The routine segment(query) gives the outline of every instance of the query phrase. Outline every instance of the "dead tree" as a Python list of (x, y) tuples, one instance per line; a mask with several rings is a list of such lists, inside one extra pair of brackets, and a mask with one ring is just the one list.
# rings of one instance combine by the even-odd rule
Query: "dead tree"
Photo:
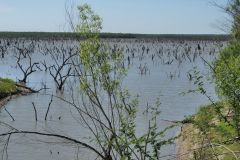
[(33, 63), (32, 58), (28, 52), (25, 53), (26, 59), (27, 59), (27, 63), (24, 63), (24, 66), (22, 60), (24, 59), (24, 55), (20, 52), (19, 51), (16, 57), (17, 59), (17, 66), (19, 67), (23, 74), (23, 78), (18, 80), (21, 81), (19, 82), (26, 83), (28, 77), (33, 73), (37, 71), (37, 69), (36, 69), (38, 64), (39, 64), (38, 62), (34, 62)]
[(0, 46), (1, 58), (4, 58), (10, 44), (10, 43), (5, 40), (1, 40), (0, 42)]
[(77, 56), (79, 53), (79, 51), (77, 47), (67, 47), (62, 45), (61, 47), (57, 49), (53, 49), (49, 50), (48, 51), (52, 59), (54, 64), (49, 67), (48, 66), (50, 74), (57, 86), (57, 89), (62, 91), (64, 86), (64, 84), (69, 77), (74, 76), (72, 66), (73, 65), (72, 61), (76, 55)]
[(32, 42), (30, 44), (26, 44), (26, 41), (23, 41), (22, 43), (22, 47), (21, 45), (20, 47), (21, 43), (16, 43), (18, 44), (14, 46), (18, 53), (21, 54), (23, 54), (21, 55), (25, 58), (27, 58), (27, 54), (33, 53), (35, 49), (35, 45), (34, 41), (30, 41)]

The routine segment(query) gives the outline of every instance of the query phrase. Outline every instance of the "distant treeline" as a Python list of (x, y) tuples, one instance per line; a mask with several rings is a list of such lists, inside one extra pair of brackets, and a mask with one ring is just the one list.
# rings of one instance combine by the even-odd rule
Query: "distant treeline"
[[(206, 34), (139, 34), (121, 33), (101, 33), (100, 36), (102, 38), (128, 38), (145, 39), (143, 38), (161, 39), (166, 40), (164, 39), (181, 40), (228, 40), (230, 39), (230, 35), (226, 35)], [(0, 38), (20, 38), (39, 39), (80, 39), (84, 38), (78, 33), (64, 32), (0, 32)]]

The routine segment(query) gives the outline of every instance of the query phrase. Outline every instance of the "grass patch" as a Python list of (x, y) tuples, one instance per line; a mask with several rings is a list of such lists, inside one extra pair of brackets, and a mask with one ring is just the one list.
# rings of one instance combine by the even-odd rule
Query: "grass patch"
[(17, 90), (17, 88), (14, 81), (10, 79), (6, 78), (0, 78), (0, 99), (5, 97), (11, 94), (16, 92)]

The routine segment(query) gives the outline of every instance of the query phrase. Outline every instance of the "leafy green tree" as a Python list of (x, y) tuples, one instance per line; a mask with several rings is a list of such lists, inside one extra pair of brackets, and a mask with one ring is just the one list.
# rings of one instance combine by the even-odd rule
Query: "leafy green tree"
[(124, 59), (122, 51), (112, 51), (107, 44), (101, 42), (99, 36), (102, 26), (102, 21), (100, 17), (94, 13), (89, 5), (85, 4), (78, 8), (79, 10), (81, 21), (76, 30), (86, 38), (80, 42), (80, 56), (81, 66), (77, 69), (80, 76), (80, 82), (83, 106), (79, 112), (82, 121), (92, 134), (93, 138), (92, 139), (100, 150), (99, 153), (102, 153), (101, 158), (107, 160), (118, 159), (122, 160), (139, 159), (143, 160), (148, 159), (154, 160), (159, 159), (160, 150), (163, 146), (172, 143), (176, 138), (165, 139), (164, 135), (167, 130), (173, 127), (173, 125), (160, 132), (157, 126), (157, 118), (159, 114), (159, 100), (154, 106), (150, 108), (149, 115), (147, 122), (147, 127), (143, 134), (137, 133), (136, 128), (136, 118), (139, 106), (137, 97), (132, 99), (127, 89), (123, 89), (122, 82), (127, 73), (126, 69), (123, 67)]
[(240, 44), (238, 41), (234, 41), (226, 48), (221, 52), (220, 57), (215, 61), (214, 66), (215, 73), (214, 75), (216, 84), (216, 88), (219, 95), (224, 98), (229, 102), (230, 111), (232, 118), (232, 124), (236, 129), (239, 137), (240, 135)]

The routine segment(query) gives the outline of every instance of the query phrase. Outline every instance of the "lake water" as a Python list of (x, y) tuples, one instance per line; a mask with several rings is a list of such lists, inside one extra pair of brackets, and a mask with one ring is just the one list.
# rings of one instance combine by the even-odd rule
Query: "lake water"
[[(199, 106), (210, 103), (206, 97), (198, 93), (194, 93), (183, 95), (182, 93), (196, 88), (190, 78), (192, 69), (196, 67), (204, 77), (209, 77), (211, 72), (208, 65), (203, 60), (203, 59), (210, 63), (214, 61), (218, 55), (220, 49), (224, 47), (227, 42), (221, 41), (188, 41), (168, 40), (136, 39), (105, 39), (103, 43), (107, 43), (114, 49), (123, 48), (124, 55), (126, 60), (124, 66), (129, 68), (128, 73), (123, 83), (129, 90), (132, 95), (139, 95), (139, 112), (137, 119), (137, 131), (140, 132), (146, 127), (146, 118), (139, 113), (144, 111), (146, 106), (154, 103), (158, 97), (160, 97), (161, 107), (161, 112), (158, 123), (160, 129), (172, 124), (166, 120), (174, 121), (184, 119), (184, 117), (196, 113)], [(71, 78), (67, 81), (62, 94), (56, 92), (56, 86), (49, 72), (44, 72), (44, 65), (39, 65), (40, 69), (29, 76), (27, 85), (33, 88), (38, 89), (44, 86), (50, 89), (43, 90), (39, 93), (26, 96), (22, 96), (12, 100), (5, 106), (14, 118), (14, 122), (3, 108), (0, 110), (0, 121), (7, 123), (20, 130), (38, 131), (49, 133), (55, 133), (75, 138), (89, 143), (86, 138), (89, 134), (88, 130), (80, 125), (76, 112), (71, 106), (56, 98), (53, 98), (53, 102), (50, 109), (47, 122), (43, 120), (52, 94), (60, 96), (66, 99), (71, 98), (70, 92), (74, 90), (76, 100), (79, 87)], [(39, 160), (45, 159), (54, 160), (79, 159), (87, 160), (88, 159), (92, 160), (94, 156), (91, 152), (79, 146), (64, 142), (58, 139), (48, 138), (42, 136), (24, 135), (15, 135), (11, 137), (7, 150), (8, 160), (26, 160), (30, 159)], [(67, 51), (72, 47), (76, 47), (76, 52), (79, 42), (70, 40), (44, 40), (34, 41), (19, 39), (17, 40), (11, 40), (4, 58), (0, 58), (0, 77), (7, 77), (16, 80), (21, 79), (23, 74), (17, 64), (17, 60), (16, 56), (18, 52), (16, 48), (31, 48), (29, 44), (33, 44), (31, 56), (33, 62), (43, 62), (48, 65), (56, 63), (50, 55), (44, 55), (48, 50), (52, 50), (53, 54), (57, 54), (62, 55), (62, 52)], [(205, 78), (205, 86), (207, 93), (212, 99), (217, 100), (214, 88), (214, 84), (208, 82)], [(175, 144), (164, 148), (161, 155), (176, 154), (176, 149)], [(6, 159), (6, 152), (1, 152), (4, 148), (4, 143), (6, 139), (0, 138), (0, 153), (4, 156), (0, 158)], [(35, 122), (32, 101), (35, 105), (38, 113), (38, 122)], [(169, 132), (167, 136), (174, 136), (179, 132), (179, 128), (175, 128)], [(20, 63), (25, 69), (29, 62), (27, 58), (23, 58)], [(0, 129), (0, 134), (9, 130), (1, 124)], [(161, 159), (174, 159), (174, 156), (168, 156)], [(62, 56), (56, 56), (56, 60), (61, 61)], [(72, 90), (68, 86), (74, 86)], [(2, 39), (1, 47), (4, 44)]]

